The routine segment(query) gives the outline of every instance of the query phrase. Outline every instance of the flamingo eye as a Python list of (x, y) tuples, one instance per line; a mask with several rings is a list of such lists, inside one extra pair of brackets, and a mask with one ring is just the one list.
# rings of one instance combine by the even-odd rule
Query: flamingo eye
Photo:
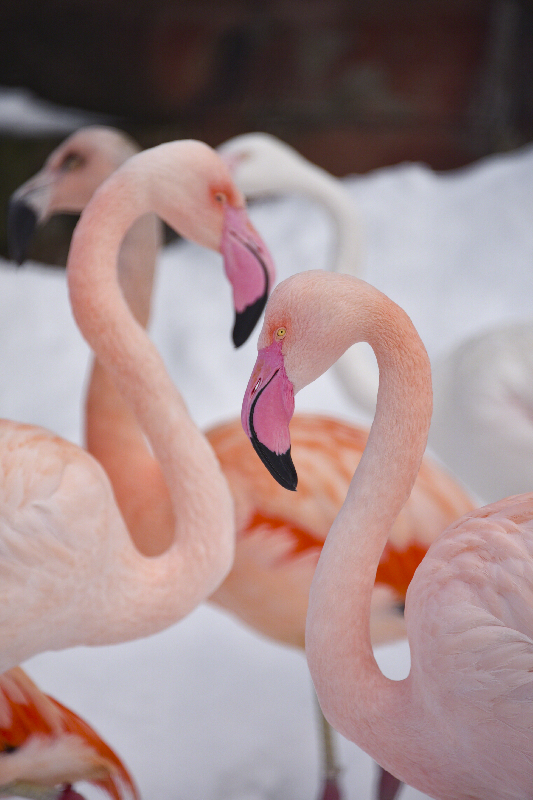
[(262, 381), (261, 377), (260, 377), (253, 388), (251, 393), (252, 395), (255, 394), (261, 385)]
[(275, 334), (275, 339), (278, 341), (282, 340), (286, 335), (286, 331), (287, 332), (285, 327), (282, 327), (278, 328)]
[(216, 192), (214, 196), (217, 203), (222, 204), (226, 201), (226, 195), (222, 192)]
[(79, 167), (84, 163), (84, 159), (79, 155), (75, 153), (69, 153), (64, 159), (61, 164), (61, 169), (66, 172), (69, 172)]

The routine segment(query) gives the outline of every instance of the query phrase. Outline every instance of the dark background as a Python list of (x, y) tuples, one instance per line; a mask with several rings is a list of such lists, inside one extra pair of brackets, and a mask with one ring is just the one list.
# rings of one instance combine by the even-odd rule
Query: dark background
[[(277, 0), (262, 3), (243, 0), (91, 0), (3, 0), (0, 10), (0, 86), (23, 87), (54, 103), (109, 114), (108, 122), (129, 131), (144, 147), (180, 137), (197, 137), (214, 146), (237, 133), (262, 129), (278, 136), (336, 175), (362, 172), (406, 160), (423, 161), (438, 170), (454, 169), (491, 153), (513, 149), (533, 140), (533, 3), (519, 0)], [(51, 149), (64, 137), (0, 134), (1, 214), (3, 220), (8, 195), (39, 168)], [(35, 256), (54, 263), (64, 261), (63, 222), (57, 219), (36, 245)], [(5, 225), (0, 226), (0, 255), (5, 255)]]

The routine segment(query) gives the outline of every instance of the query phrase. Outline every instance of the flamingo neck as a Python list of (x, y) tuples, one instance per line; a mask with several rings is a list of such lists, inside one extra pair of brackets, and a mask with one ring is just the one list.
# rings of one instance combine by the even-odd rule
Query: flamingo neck
[[(139, 217), (153, 211), (150, 186), (145, 187), (136, 174), (134, 187), (127, 172), (116, 172), (95, 194), (82, 215), (73, 236), (67, 270), (69, 289), (73, 313), (82, 334), (132, 410), (160, 465), (168, 487), (176, 523), (173, 543), (167, 552), (157, 558), (145, 559), (132, 547), (123, 549), (124, 564), (117, 564), (117, 593), (128, 598), (129, 614), (137, 631), (147, 624), (150, 632), (186, 614), (217, 587), (232, 562), (234, 532), (232, 499), (212, 449), (191, 420), (181, 396), (168, 375), (159, 353), (129, 309), (117, 279), (119, 250), (125, 234)], [(132, 611), (133, 593), (121, 586), (121, 576), (124, 584), (135, 582), (136, 611)], [(147, 603), (147, 589), (152, 593)]]
[(161, 224), (155, 214), (145, 214), (135, 221), (125, 235), (121, 245), (118, 260), (118, 276), (120, 285), (127, 303), (133, 314), (142, 327), (147, 328), (149, 320), (157, 254), (162, 243)]
[(373, 655), (369, 626), (371, 597), (379, 561), (392, 526), (412, 489), (426, 445), (432, 406), (430, 366), (425, 349), (409, 319), (395, 304), (380, 295), (367, 339), (375, 352), (380, 370), (380, 383), (375, 417), (363, 456), (350, 485), (346, 499), (327, 537), (311, 587), (306, 635), (307, 658), (325, 716), (336, 729), (355, 742), (387, 768), (394, 768), (394, 748), (387, 752), (387, 743), (411, 729), (410, 679), (399, 682), (389, 680), (381, 673)]
[[(148, 450), (145, 438), (129, 405), (115, 387), (111, 376), (97, 359), (93, 359), (92, 368), (85, 401), (85, 434), (86, 448), (102, 464), (112, 483), (116, 498), (136, 548), (145, 555), (157, 555), (166, 551), (173, 541), (174, 523), (166, 485), (157, 464)], [(156, 259), (161, 241), (161, 223), (155, 214), (145, 214), (134, 222), (122, 241), (118, 261), (118, 277), (124, 298), (139, 324), (145, 329), (149, 322)], [(134, 489), (139, 484), (140, 492)]]
[(311, 198), (323, 206), (330, 213), (335, 229), (335, 251), (332, 258), (332, 269), (337, 272), (360, 276), (363, 246), (362, 241), (361, 219), (357, 208), (349, 193), (340, 180), (318, 166), (306, 162), (305, 167), (302, 171), (300, 177), (295, 180), (295, 187), (297, 191), (303, 191)]
[[(307, 195), (322, 205), (329, 213), (335, 228), (335, 241), (331, 264), (332, 271), (361, 277), (364, 251), (364, 247), (359, 210), (346, 188), (341, 181), (315, 165), (309, 165), (301, 177)], [(342, 355), (335, 366), (347, 391), (361, 409), (370, 416), (374, 416), (378, 386), (377, 371), (368, 356), (363, 353), (360, 347), (350, 348)]]

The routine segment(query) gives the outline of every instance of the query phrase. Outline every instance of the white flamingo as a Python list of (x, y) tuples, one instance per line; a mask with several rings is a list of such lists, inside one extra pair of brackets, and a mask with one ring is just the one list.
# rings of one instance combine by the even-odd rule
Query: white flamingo
[[(429, 436), (429, 446), (465, 485), (487, 502), (509, 495), (527, 491), (533, 484), (533, 360), (533, 326), (528, 323), (515, 323), (496, 327), (466, 339), (433, 364), (434, 410)], [(228, 162), (237, 184), (246, 195), (251, 197), (292, 192), (302, 193), (323, 205), (329, 212), (335, 225), (337, 250), (331, 266), (332, 270), (363, 277), (362, 260), (361, 224), (354, 200), (341, 182), (305, 159), (295, 150), (271, 135), (253, 132), (232, 138), (218, 148)], [(377, 391), (377, 371), (357, 346), (349, 349), (335, 365), (335, 370), (348, 394), (358, 407), (373, 416)]]
[[(265, 133), (255, 132), (240, 135), (226, 141), (217, 148), (229, 167), (237, 185), (247, 198), (258, 198), (290, 193), (302, 194), (319, 204), (328, 212), (335, 229), (334, 252), (331, 257), (330, 268), (334, 271), (362, 277), (364, 268), (364, 236), (361, 216), (354, 200), (342, 182), (323, 169), (304, 158), (298, 151), (276, 137)], [(359, 408), (369, 416), (374, 413), (377, 388), (377, 369), (361, 347), (353, 347), (344, 354), (335, 367), (343, 386)]]

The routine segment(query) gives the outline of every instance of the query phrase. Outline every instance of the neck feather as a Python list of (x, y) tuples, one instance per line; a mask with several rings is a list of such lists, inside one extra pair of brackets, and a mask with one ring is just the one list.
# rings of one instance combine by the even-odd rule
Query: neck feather
[[(115, 174), (96, 193), (81, 217), (73, 237), (67, 271), (73, 313), (83, 335), (125, 400), (131, 407), (161, 467), (169, 489), (176, 525), (174, 541), (168, 552), (156, 558), (142, 558), (133, 547), (124, 556), (123, 570), (117, 565), (117, 577), (135, 583), (142, 616), (153, 626), (155, 605), (160, 598), (162, 627), (187, 613), (202, 599), (214, 590), (230, 566), (233, 550), (233, 512), (231, 496), (212, 449), (191, 420), (181, 396), (168, 375), (161, 357), (144, 330), (130, 312), (117, 280), (117, 261), (122, 239), (138, 217), (153, 211), (137, 175), (133, 188), (127, 173)], [(151, 605), (146, 602), (146, 588), (152, 589)], [(117, 579), (117, 594), (122, 591)]]
[(378, 292), (373, 289), (370, 293), (369, 332), (365, 338), (375, 351), (380, 371), (380, 381), (376, 413), (365, 451), (350, 485), (346, 499), (327, 537), (311, 588), (306, 635), (307, 658), (323, 710), (333, 726), (387, 766), (382, 743), (391, 737), (384, 734), (384, 728), (400, 731), (407, 725), (405, 699), (409, 691), (409, 681), (395, 682), (385, 678), (375, 662), (370, 639), (370, 603), (378, 564), (392, 525), (411, 492), (425, 448), (431, 415), (431, 377), (427, 354), (407, 314)]

